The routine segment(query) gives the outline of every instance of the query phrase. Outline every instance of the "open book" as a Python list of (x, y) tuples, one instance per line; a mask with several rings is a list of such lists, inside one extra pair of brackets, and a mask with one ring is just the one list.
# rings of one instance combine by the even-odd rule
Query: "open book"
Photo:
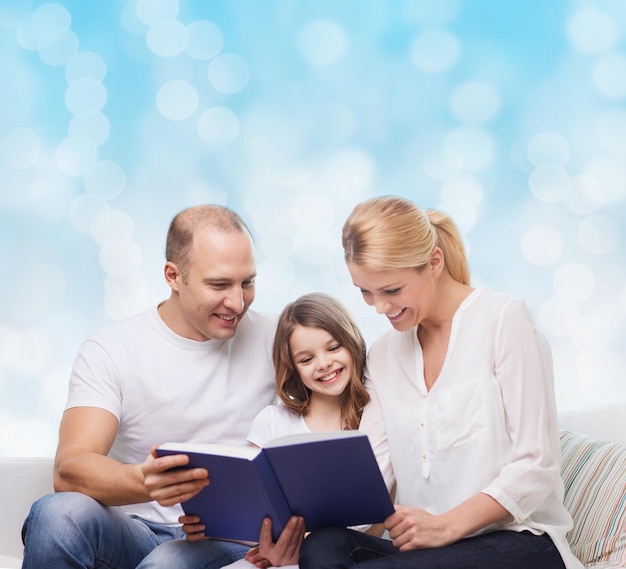
[(326, 526), (348, 526), (381, 522), (393, 512), (394, 508), (367, 436), (359, 431), (336, 431), (338, 432), (310, 433), (280, 438), (270, 442), (262, 449), (214, 444), (189, 444), (167, 443), (157, 448), (157, 455), (174, 454), (187, 454), (191, 460), (185, 468), (201, 467), (208, 469), (210, 484), (182, 505), (186, 514), (198, 515), (205, 526), (205, 534), (210, 537), (258, 542), (262, 522), (265, 517), (271, 518), (274, 541), (279, 536), (290, 517), (295, 514), (304, 517), (307, 531)]

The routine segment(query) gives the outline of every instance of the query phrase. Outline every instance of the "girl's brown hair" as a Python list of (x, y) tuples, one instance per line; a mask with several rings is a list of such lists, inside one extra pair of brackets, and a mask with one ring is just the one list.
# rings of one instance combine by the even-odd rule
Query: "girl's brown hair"
[(358, 429), (364, 407), (369, 401), (370, 397), (364, 385), (364, 373), (366, 354), (366, 342), (348, 310), (337, 299), (322, 293), (310, 293), (302, 296), (284, 308), (279, 319), (273, 347), (273, 360), (276, 372), (276, 385), (278, 396), (285, 406), (297, 415), (304, 415), (309, 407), (311, 391), (303, 384), (289, 350), (289, 341), (296, 325), (318, 328), (326, 331), (351, 354), (353, 362), (353, 370), (348, 385), (341, 396), (342, 400), (341, 420), (345, 430)]

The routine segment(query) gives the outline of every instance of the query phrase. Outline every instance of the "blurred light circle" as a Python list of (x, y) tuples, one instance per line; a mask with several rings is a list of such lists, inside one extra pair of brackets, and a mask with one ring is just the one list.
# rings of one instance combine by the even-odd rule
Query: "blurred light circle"
[(132, 237), (134, 230), (134, 225), (132, 220), (126, 213), (119, 210), (107, 209), (98, 214), (94, 217), (91, 234), (95, 242), (102, 246), (110, 246), (115, 243), (129, 241)]
[(94, 221), (101, 213), (109, 208), (107, 201), (94, 195), (84, 194), (75, 199), (70, 206), (69, 215), (72, 226), (81, 233), (86, 234), (91, 234)]
[(520, 245), (522, 253), (528, 262), (535, 265), (544, 266), (552, 264), (561, 257), (563, 250), (563, 240), (556, 228), (546, 225), (535, 225), (527, 230), (522, 237)]
[(577, 327), (581, 317), (580, 310), (576, 303), (571, 302), (561, 298), (554, 298), (545, 302), (541, 307), (538, 315), (542, 327), (550, 335), (556, 337), (563, 337), (570, 336)]
[(476, 128), (462, 128), (453, 130), (447, 135), (444, 141), (444, 154), (451, 156), (457, 156), (461, 157), (462, 168), (471, 172), (482, 171), (492, 164), (495, 156), (495, 145), (492, 136), (486, 131)]
[(446, 179), (443, 183), (441, 189), (441, 196), (443, 201), (448, 201), (452, 202), (456, 200), (462, 200), (474, 206), (478, 205), (482, 201), (484, 192), (482, 184), (476, 176), (466, 173), (461, 173)]
[[(266, 256), (258, 265), (258, 274), (263, 277), (257, 280), (257, 297), (266, 299), (270, 295), (284, 299), (292, 296), (295, 279), (295, 272), (293, 264), (289, 257), (279, 256)], [(261, 242), (261, 248), (263, 248), (263, 242)]]
[(626, 56), (621, 53), (612, 53), (604, 55), (597, 59), (592, 68), (592, 83), (597, 92), (606, 97), (613, 100), (621, 100), (626, 98)]
[(446, 213), (453, 219), (455, 224), (462, 234), (468, 233), (475, 226), (477, 219), (477, 213), (474, 204), (462, 198), (454, 198), (456, 199), (443, 200), (437, 205), (437, 209)]
[(187, 26), (188, 43), (185, 52), (191, 57), (198, 60), (207, 60), (216, 56), (221, 50), (223, 46), (223, 35), (219, 27), (213, 22), (206, 20), (197, 20)]
[(126, 175), (122, 167), (116, 162), (108, 160), (103, 160), (95, 163), (86, 173), (84, 179), (85, 188), (87, 193), (109, 200), (119, 196), (123, 191), (126, 185)]
[(580, 324), (573, 335), (573, 343), (579, 350), (596, 349), (611, 344), (613, 338), (621, 326), (623, 321), (621, 315), (609, 307), (606, 305), (592, 312), (585, 313), (581, 318)]
[(528, 142), (525, 138), (520, 138), (513, 143), (509, 153), (509, 157), (514, 166), (521, 172), (529, 174), (535, 166), (530, 162), (527, 151), (528, 147)]
[(50, 172), (43, 176), (38, 177), (30, 183), (28, 196), (31, 204), (31, 208), (34, 213), (43, 219), (63, 219), (77, 192), (76, 183), (59, 173)]
[(32, 5), (32, 0), (3, 0), (0, 4), (0, 27), (14, 27), (31, 11)]
[(298, 52), (306, 62), (315, 67), (320, 67), (332, 64), (341, 58), (347, 50), (348, 40), (346, 33), (342, 27), (333, 21), (329, 20), (314, 20), (303, 27), (299, 31), (296, 38), (296, 47)]
[(616, 153), (626, 158), (626, 110), (623, 108), (611, 108), (600, 113), (596, 123), (596, 136), (598, 141), (608, 150), (612, 153)]
[(348, 195), (357, 196), (363, 192), (372, 185), (376, 172), (376, 165), (372, 157), (366, 152), (355, 149), (344, 149), (338, 151), (331, 155), (327, 163), (326, 168), (325, 180), (329, 191), (336, 192), (340, 195)]
[(99, 112), (94, 114), (84, 115), (74, 115), (70, 120), (68, 127), (68, 133), (70, 137), (81, 137), (91, 140), (95, 146), (99, 146), (107, 140), (110, 132), (110, 123), (106, 116)]
[(604, 191), (602, 186), (598, 180), (591, 176), (583, 174), (574, 176), (570, 180), (570, 190), (564, 199), (564, 203), (569, 210), (576, 214), (585, 215), (595, 212), (604, 204)]
[(157, 21), (163, 19), (175, 19), (179, 13), (179, 4), (178, 0), (136, 0), (136, 13), (141, 22), (149, 26), (153, 25)]
[(531, 163), (536, 166), (544, 166), (563, 167), (568, 162), (570, 155), (570, 148), (568, 143), (564, 137), (559, 134), (552, 132), (541, 132), (533, 137), (529, 142), (527, 148), (527, 153)]
[(39, 51), (39, 55), (42, 61), (47, 64), (53, 66), (60, 66), (64, 65), (78, 52), (79, 44), (78, 37), (72, 31), (68, 31), (65, 35), (58, 39)]
[(101, 268), (107, 273), (122, 272), (135, 270), (139, 269), (142, 257), (141, 250), (138, 245), (131, 240), (121, 240), (106, 244), (105, 242), (100, 251), (99, 260)]
[(566, 25), (567, 34), (570, 42), (576, 50), (583, 53), (592, 54), (600, 53), (611, 49), (616, 45), (620, 38), (619, 28), (617, 22), (606, 13), (593, 7), (592, 6), (578, 8), (570, 17)]
[(536, 198), (545, 203), (553, 203), (562, 200), (568, 195), (571, 185), (570, 177), (566, 170), (560, 167), (544, 166), (538, 166), (530, 174), (528, 183), (531, 191)]
[(626, 198), (626, 165), (624, 161), (607, 157), (598, 158), (590, 162), (585, 169), (585, 172), (599, 181), (604, 191), (605, 199), (605, 203), (610, 204), (618, 203)]
[(19, 169), (27, 168), (33, 166), (39, 159), (41, 155), (42, 147), (39, 137), (31, 128), (14, 128), (6, 133), (2, 138), (0, 146), (0, 154), (6, 164), (14, 168)]
[(250, 76), (250, 72), (248, 64), (243, 57), (235, 54), (228, 53), (216, 56), (210, 63), (208, 67), (208, 77), (211, 84), (216, 90), (222, 93), (229, 94), (236, 93), (245, 88), (249, 81)]
[(470, 125), (483, 125), (493, 120), (499, 112), (501, 103), (499, 94), (491, 84), (483, 81), (470, 81), (460, 85), (453, 90), (450, 100), (450, 106), (453, 114), (458, 118), (460, 122)]
[(160, 113), (165, 117), (171, 120), (183, 120), (191, 116), (197, 110), (199, 98), (197, 91), (193, 85), (186, 81), (182, 80), (174, 80), (166, 83), (158, 91), (156, 99), (156, 105)]
[(444, 149), (444, 152), (439, 153), (435, 152), (430, 152), (424, 155), (421, 162), (421, 168), (425, 175), (434, 180), (440, 181), (444, 181), (459, 174), (463, 170), (464, 164), (464, 157), (462, 153), (457, 150), (452, 151)]
[[(137, 12), (137, 0), (127, 0), (123, 6), (121, 12), (121, 24), (129, 32), (138, 36), (144, 36), (147, 30), (147, 25), (142, 21), (140, 19)], [(175, 15), (171, 17), (177, 17)]]
[(558, 268), (555, 272), (553, 279), (553, 287), (558, 297), (564, 300), (572, 302), (582, 302), (586, 300), (593, 294), (595, 287), (595, 278), (593, 273), (586, 265), (578, 263), (568, 263)]
[(19, 22), (16, 31), (16, 38), (19, 45), (25, 49), (33, 51), (38, 51), (48, 46), (65, 35), (70, 30), (71, 20), (70, 12), (62, 5), (54, 3), (47, 3), (40, 6), (30, 13)]
[(154, 22), (150, 27), (146, 35), (146, 42), (150, 50), (157, 55), (163, 57), (174, 57), (186, 50), (188, 43), (188, 34), (187, 27), (180, 21), (176, 19), (164, 19)]
[(293, 240), (293, 252), (299, 259), (310, 265), (321, 265), (328, 262), (332, 252), (337, 245), (337, 238), (326, 229), (321, 229), (313, 227), (307, 227), (297, 232)]
[(454, 65), (460, 56), (461, 50), (461, 46), (457, 37), (452, 33), (444, 29), (432, 28), (420, 32), (414, 39), (410, 47), (410, 58), (412, 62), (419, 70), (430, 73), (439, 73), (445, 71)]
[(107, 100), (107, 92), (103, 84), (99, 81), (95, 79), (86, 77), (74, 80), (67, 88), (65, 96), (65, 105), (70, 112), (75, 115), (88, 115), (100, 112)]
[(68, 137), (59, 144), (56, 151), (56, 162), (60, 171), (71, 176), (83, 176), (95, 162), (97, 157), (96, 147), (91, 140), (77, 137)]
[(403, 13), (410, 22), (422, 26), (444, 25), (449, 23), (457, 17), (461, 8), (459, 0), (438, 0), (436, 3), (431, 0), (413, 0), (404, 5)]
[(103, 58), (98, 53), (87, 51), (83, 51), (75, 54), (67, 63), (65, 70), (65, 77), (67, 82), (71, 84), (74, 80), (88, 78), (96, 80), (98, 82), (102, 82), (106, 75), (107, 70), (107, 66)]
[(115, 284), (110, 284), (107, 278), (106, 293), (104, 303), (104, 309), (109, 318), (115, 320), (122, 319), (142, 311), (154, 304), (147, 290), (145, 280), (141, 274), (137, 271), (123, 272), (115, 281)]
[(226, 146), (236, 140), (239, 134), (240, 127), (238, 118), (230, 109), (223, 107), (214, 107), (203, 112), (198, 121), (197, 127), (200, 138), (208, 145), (214, 147), (221, 147)]
[(308, 226), (312, 228), (325, 229), (329, 229), (334, 221), (335, 215), (335, 208), (331, 200), (322, 195), (316, 194), (308, 194), (298, 199), (293, 205), (291, 210), (292, 214), (292, 218), (297, 227), (304, 228)]
[(580, 223), (578, 229), (578, 240), (585, 249), (591, 253), (598, 255), (604, 255), (610, 253), (616, 249), (620, 240), (620, 231), (619, 226), (613, 217), (603, 214), (592, 214), (583, 219)]

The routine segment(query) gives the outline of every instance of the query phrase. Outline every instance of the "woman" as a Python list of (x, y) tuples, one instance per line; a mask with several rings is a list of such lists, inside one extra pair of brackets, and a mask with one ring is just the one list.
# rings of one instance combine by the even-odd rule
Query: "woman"
[(582, 567), (570, 551), (565, 536), (572, 521), (562, 502), (562, 485), (559, 473), (560, 449), (550, 350), (523, 301), (485, 288), (472, 288), (461, 238), (453, 222), (442, 212), (424, 211), (408, 200), (384, 196), (357, 205), (342, 229), (345, 259), (353, 281), (366, 302), (388, 318), (393, 328), (372, 345), (368, 358), (368, 373), (381, 404), (397, 486), (397, 511), (384, 522), (391, 541), (357, 533), (344, 528), (327, 528), (313, 533), (302, 543), (300, 569), (350, 567), (357, 562), (365, 569), (374, 567), (481, 569), (578, 569)]

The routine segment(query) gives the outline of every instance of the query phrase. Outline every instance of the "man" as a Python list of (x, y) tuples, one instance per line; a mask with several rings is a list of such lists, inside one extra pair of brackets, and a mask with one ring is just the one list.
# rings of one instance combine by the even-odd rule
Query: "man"
[[(209, 482), (206, 471), (198, 469), (166, 473), (171, 466), (184, 464), (187, 458), (182, 455), (154, 460), (150, 455), (152, 445), (168, 441), (245, 444), (247, 431), (256, 413), (275, 398), (271, 349), (276, 319), (248, 310), (255, 297), (256, 270), (251, 236), (241, 218), (230, 209), (206, 204), (184, 210), (173, 219), (168, 232), (164, 276), (171, 290), (170, 297), (153, 309), (108, 326), (82, 345), (72, 371), (67, 407), (61, 422), (55, 464), (55, 493), (35, 502), (22, 530), (25, 547), (23, 568), (135, 568), (158, 544), (182, 536), (177, 520), (182, 511), (176, 503), (193, 495)], [(213, 540), (202, 550), (223, 565), (242, 557), (248, 547), (236, 543)]]

